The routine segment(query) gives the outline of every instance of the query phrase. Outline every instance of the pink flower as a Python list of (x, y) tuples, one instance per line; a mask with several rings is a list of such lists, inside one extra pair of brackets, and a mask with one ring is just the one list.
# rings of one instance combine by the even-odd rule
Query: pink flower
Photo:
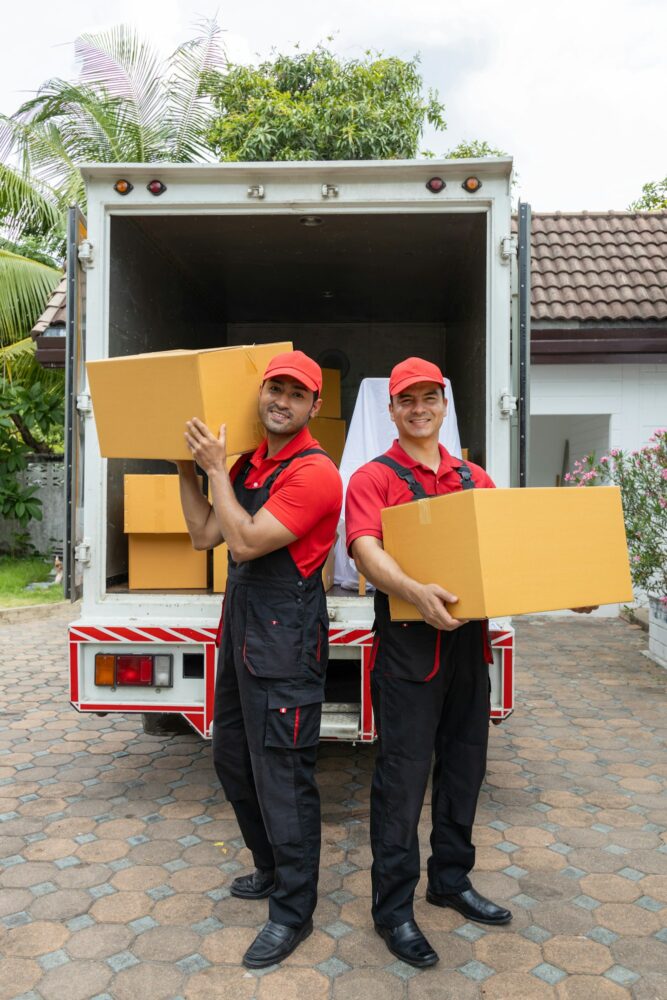
[(608, 463), (609, 459), (609, 457), (607, 456), (602, 456), (600, 460), (601, 465), (602, 464), (604, 464)]
[(635, 555), (633, 558), (633, 562), (635, 563), (639, 563), (641, 561), (641, 557), (639, 555)]
[(616, 457), (619, 455), (619, 450), (617, 449), (611, 449), (610, 454), (610, 456), (615, 458)]
[(564, 476), (564, 481), (569, 482), (571, 481), (572, 477), (569, 472)]
[(662, 478), (665, 480), (667, 480), (667, 468), (664, 468), (662, 471)]

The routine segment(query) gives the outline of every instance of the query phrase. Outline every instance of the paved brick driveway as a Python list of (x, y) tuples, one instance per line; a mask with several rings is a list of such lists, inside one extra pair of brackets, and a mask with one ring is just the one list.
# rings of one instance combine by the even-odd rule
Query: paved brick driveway
[(234, 874), (249, 865), (232, 814), (213, 778), (207, 745), (194, 736), (159, 738), (143, 736), (138, 719), (78, 716), (66, 703), (64, 640), (66, 614), (0, 626), (0, 899), (0, 999), (229, 1000), (442, 1000), (551, 998), (593, 1000), (667, 998), (667, 758), (664, 752), (667, 723), (666, 674), (641, 655), (646, 635), (623, 622), (531, 619), (519, 624), (518, 710), (508, 723), (492, 730), (489, 770), (478, 813), (476, 887), (514, 910), (514, 923), (496, 931), (465, 922), (458, 914), (426, 905), (419, 885), (416, 917), (442, 957), (438, 967), (421, 973), (391, 958), (372, 928), (369, 913), (368, 793), (373, 750), (367, 747), (324, 746), (319, 771), (325, 821), (321, 886), (315, 933), (280, 969), (252, 975), (240, 966), (240, 956), (265, 918), (266, 904), (231, 899), (227, 887)]

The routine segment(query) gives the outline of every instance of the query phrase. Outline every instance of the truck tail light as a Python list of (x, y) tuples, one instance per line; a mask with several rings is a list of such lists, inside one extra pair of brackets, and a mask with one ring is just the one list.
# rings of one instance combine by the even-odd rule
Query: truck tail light
[(95, 655), (95, 685), (100, 686), (120, 686), (173, 687), (173, 657), (169, 654), (104, 654), (100, 653)]
[(172, 686), (172, 656), (161, 654), (155, 656), (154, 673), (154, 680), (155, 686), (166, 687)]
[(95, 658), (95, 684), (98, 686), (113, 686), (115, 679), (115, 655), (97, 654)]
[(121, 655), (116, 657), (116, 685), (124, 685), (153, 686), (153, 656), (137, 654), (129, 655)]

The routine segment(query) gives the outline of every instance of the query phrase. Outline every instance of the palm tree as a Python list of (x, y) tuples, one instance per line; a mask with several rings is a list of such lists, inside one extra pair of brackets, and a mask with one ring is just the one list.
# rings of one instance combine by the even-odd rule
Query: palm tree
[(78, 165), (93, 162), (181, 162), (213, 158), (206, 136), (213, 111), (209, 96), (203, 93), (202, 84), (209, 72), (223, 69), (226, 63), (216, 20), (201, 21), (199, 35), (179, 46), (166, 61), (161, 60), (151, 46), (142, 41), (133, 28), (121, 25), (97, 34), (80, 35), (74, 46), (80, 69), (79, 80), (74, 83), (56, 78), (43, 83), (35, 97), (25, 102), (12, 117), (0, 116), (0, 158), (13, 157), (23, 177), (32, 176), (56, 191), (65, 204), (85, 205), (85, 193)]

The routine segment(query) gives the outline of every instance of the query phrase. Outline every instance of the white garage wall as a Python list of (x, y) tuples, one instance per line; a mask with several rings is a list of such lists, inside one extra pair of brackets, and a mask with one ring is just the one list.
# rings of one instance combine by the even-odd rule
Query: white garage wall
[[(657, 428), (667, 426), (667, 365), (536, 365), (531, 368), (531, 416), (557, 415), (610, 415), (609, 446), (626, 449), (634, 449), (643, 446)], [(571, 455), (577, 458), (574, 446), (571, 441)], [(585, 451), (586, 433), (581, 439)]]
[[(599, 453), (613, 447), (629, 450), (643, 447), (657, 428), (667, 427), (667, 365), (537, 365), (532, 367), (530, 376), (531, 430), (529, 485), (553, 485), (556, 472), (560, 472), (563, 440), (570, 440), (570, 462), (594, 449)], [(594, 612), (595, 617), (618, 615), (619, 605), (607, 605)], [(540, 484), (534, 480), (537, 476), (547, 477)], [(557, 616), (568, 612), (553, 612)]]

